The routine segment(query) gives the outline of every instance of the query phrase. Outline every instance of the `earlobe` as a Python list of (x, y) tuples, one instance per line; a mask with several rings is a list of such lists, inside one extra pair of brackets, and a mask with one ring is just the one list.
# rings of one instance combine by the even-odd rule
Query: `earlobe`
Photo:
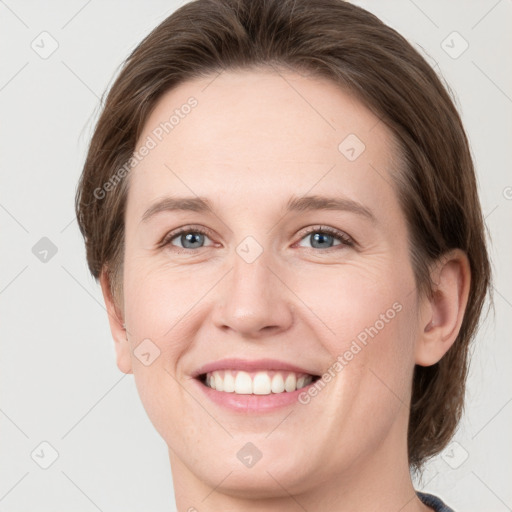
[(461, 249), (455, 249), (444, 255), (435, 267), (432, 277), (435, 287), (431, 298), (423, 297), (420, 309), (417, 344), (415, 354), (415, 363), (421, 366), (430, 366), (438, 362), (454, 343), (459, 333), (468, 299), (470, 286), (470, 265), (466, 254)]
[(123, 314), (112, 295), (110, 280), (106, 269), (103, 269), (100, 276), (100, 282), (108, 316), (109, 323), (114, 343), (117, 365), (121, 372), (128, 374), (133, 373), (131, 359), (131, 350), (127, 335), (126, 326), (123, 318)]

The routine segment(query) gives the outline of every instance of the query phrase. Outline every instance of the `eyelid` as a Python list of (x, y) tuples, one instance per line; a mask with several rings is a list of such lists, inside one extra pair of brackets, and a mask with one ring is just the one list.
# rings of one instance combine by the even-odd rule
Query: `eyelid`
[[(212, 231), (207, 228), (200, 226), (191, 225), (187, 225), (176, 229), (172, 231), (165, 234), (162, 240), (158, 244), (158, 248), (163, 247), (167, 245), (171, 245), (170, 242), (179, 235), (191, 232), (195, 233), (199, 233), (209, 237), (212, 235)], [(173, 246), (175, 248), (179, 250), (186, 251), (191, 249), (184, 248)]]
[[(323, 225), (312, 225), (299, 232), (299, 240), (293, 244), (294, 246), (301, 242), (304, 238), (313, 233), (319, 232), (330, 235), (336, 238), (340, 241), (340, 244), (326, 249), (306, 248), (314, 251), (325, 252), (336, 249), (339, 245), (349, 247), (353, 247), (357, 245), (357, 242), (348, 234), (336, 228)], [(197, 252), (197, 250), (206, 247), (201, 247), (197, 249), (191, 249), (174, 246), (170, 242), (175, 238), (183, 234), (192, 232), (202, 234), (210, 238), (212, 234), (211, 230), (202, 226), (191, 225), (187, 225), (165, 234), (163, 238), (158, 244), (159, 248), (167, 246), (171, 246), (179, 252), (188, 251)]]
[[(310, 234), (319, 232), (327, 234), (337, 238), (341, 241), (340, 245), (344, 245), (349, 247), (353, 247), (357, 245), (357, 242), (349, 235), (347, 233), (336, 228), (324, 225), (315, 225), (313, 226), (309, 226), (299, 233), (300, 237), (298, 243), (304, 238)], [(320, 252), (327, 252), (331, 249), (339, 246), (333, 246), (333, 247), (325, 249), (320, 250)], [(317, 248), (310, 248), (315, 250)]]

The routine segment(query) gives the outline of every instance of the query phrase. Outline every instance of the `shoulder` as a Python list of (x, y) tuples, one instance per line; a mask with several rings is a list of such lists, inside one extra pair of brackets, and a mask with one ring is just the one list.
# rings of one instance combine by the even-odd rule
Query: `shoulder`
[(454, 512), (452, 508), (448, 507), (441, 499), (433, 495), (425, 493), (419, 492), (417, 490), (417, 494), (422, 503), (432, 508), (436, 512)]

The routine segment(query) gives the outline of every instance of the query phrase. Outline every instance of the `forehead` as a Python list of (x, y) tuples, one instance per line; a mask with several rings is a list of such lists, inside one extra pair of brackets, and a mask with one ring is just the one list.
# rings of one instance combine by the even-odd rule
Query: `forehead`
[[(183, 83), (163, 95), (147, 120), (136, 147), (152, 147), (130, 172), (130, 195), (149, 200), (165, 193), (209, 195), (227, 194), (244, 190), (245, 200), (273, 191), (276, 197), (289, 198), (291, 188), (296, 196), (310, 191), (317, 193), (329, 191), (355, 196), (361, 201), (384, 202), (391, 200), (392, 191), (388, 174), (394, 156), (391, 148), (392, 134), (376, 115), (332, 81), (287, 71), (262, 70), (228, 71)], [(391, 188), (387, 192), (383, 194), (383, 187)], [(381, 192), (376, 195), (376, 186)]]

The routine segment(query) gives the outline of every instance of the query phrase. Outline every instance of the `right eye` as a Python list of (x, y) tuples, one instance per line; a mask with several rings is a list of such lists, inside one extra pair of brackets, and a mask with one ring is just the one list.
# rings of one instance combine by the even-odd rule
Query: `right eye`
[[(160, 245), (162, 247), (170, 247), (172, 251), (175, 247), (179, 252), (188, 251), (192, 251), (203, 248), (201, 245), (204, 241), (205, 237), (208, 238), (209, 232), (205, 229), (196, 227), (192, 228), (188, 227), (189, 228), (181, 228), (166, 235)], [(172, 242), (177, 239), (181, 245), (177, 246)]]

